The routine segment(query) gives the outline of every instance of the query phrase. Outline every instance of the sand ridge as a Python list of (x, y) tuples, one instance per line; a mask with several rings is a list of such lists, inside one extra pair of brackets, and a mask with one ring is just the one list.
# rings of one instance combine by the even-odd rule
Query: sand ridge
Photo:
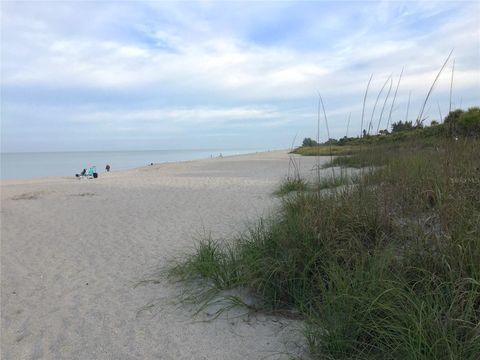
[[(283, 351), (299, 351), (298, 323), (283, 319), (260, 315), (253, 317), (227, 317), (210, 322), (201, 322), (191, 317), (191, 310), (175, 305), (176, 286), (168, 283), (135, 287), (137, 283), (168, 260), (192, 247), (195, 237), (210, 231), (214, 237), (229, 236), (243, 229), (246, 223), (274, 211), (277, 200), (272, 195), (273, 190), (287, 174), (290, 158), (285, 150), (262, 153), (157, 165), (120, 172), (102, 173), (98, 179), (78, 180), (73, 177), (63, 177), (28, 180), (3, 181), (1, 189), (1, 359), (242, 359), (289, 358)], [(317, 162), (314, 158), (301, 158), (301, 170), (308, 176)], [(156, 303), (155, 311), (139, 312), (146, 304)]]

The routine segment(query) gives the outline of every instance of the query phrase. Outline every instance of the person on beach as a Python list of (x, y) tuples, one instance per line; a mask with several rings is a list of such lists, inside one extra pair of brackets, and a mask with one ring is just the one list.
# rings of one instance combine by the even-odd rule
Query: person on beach
[(78, 178), (82, 176), (85, 176), (86, 175), (86, 171), (88, 170), (85, 169), (84, 168), (80, 174), (76, 174), (74, 175)]
[(111, 171), (110, 170), (110, 166), (111, 165), (107, 164), (105, 169), (106, 169), (107, 172)]

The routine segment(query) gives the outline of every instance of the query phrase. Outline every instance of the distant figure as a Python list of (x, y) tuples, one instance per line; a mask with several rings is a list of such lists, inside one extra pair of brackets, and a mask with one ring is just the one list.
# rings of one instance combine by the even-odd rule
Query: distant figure
[(110, 166), (111, 165), (107, 164), (105, 169), (106, 169), (107, 172), (111, 171), (110, 170)]
[(154, 164), (155, 163), (150, 163), (150, 166), (153, 166)]

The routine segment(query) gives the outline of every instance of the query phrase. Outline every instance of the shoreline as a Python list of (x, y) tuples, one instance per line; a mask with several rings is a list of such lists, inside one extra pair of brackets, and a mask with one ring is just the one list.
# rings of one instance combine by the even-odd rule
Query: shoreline
[[(281, 149), (277, 150), (258, 151), (246, 153), (227, 155), (220, 157), (220, 156), (197, 158), (199, 159), (179, 160), (167, 161), (155, 163), (152, 165), (147, 165), (134, 167), (126, 169), (114, 170), (107, 172), (103, 169), (99, 174), (99, 175), (115, 174), (147, 168), (162, 166), (168, 164), (185, 163), (218, 159), (228, 159), (241, 156), (249, 156), (257, 154), (267, 153), (284, 152), (289, 152), (289, 149)], [(57, 175), (53, 176), (44, 176), (28, 178), (0, 179), (0, 183), (3, 185), (13, 185), (16, 183), (44, 182), (49, 180), (53, 181), (62, 179), (65, 180), (70, 178), (75, 179), (75, 175), (70, 176), (68, 175)]]

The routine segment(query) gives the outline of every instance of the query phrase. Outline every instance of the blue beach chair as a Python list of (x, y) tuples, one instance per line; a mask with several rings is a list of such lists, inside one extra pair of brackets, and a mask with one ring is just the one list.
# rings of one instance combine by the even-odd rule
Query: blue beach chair
[(90, 167), (86, 175), (89, 178), (97, 178), (96, 166), (91, 166), (93, 167)]
[(89, 179), (98, 177), (98, 175), (96, 171), (96, 167), (94, 166), (91, 166), (87, 172), (85, 169), (79, 174), (76, 174), (76, 177), (80, 179), (83, 178), (87, 178)]

